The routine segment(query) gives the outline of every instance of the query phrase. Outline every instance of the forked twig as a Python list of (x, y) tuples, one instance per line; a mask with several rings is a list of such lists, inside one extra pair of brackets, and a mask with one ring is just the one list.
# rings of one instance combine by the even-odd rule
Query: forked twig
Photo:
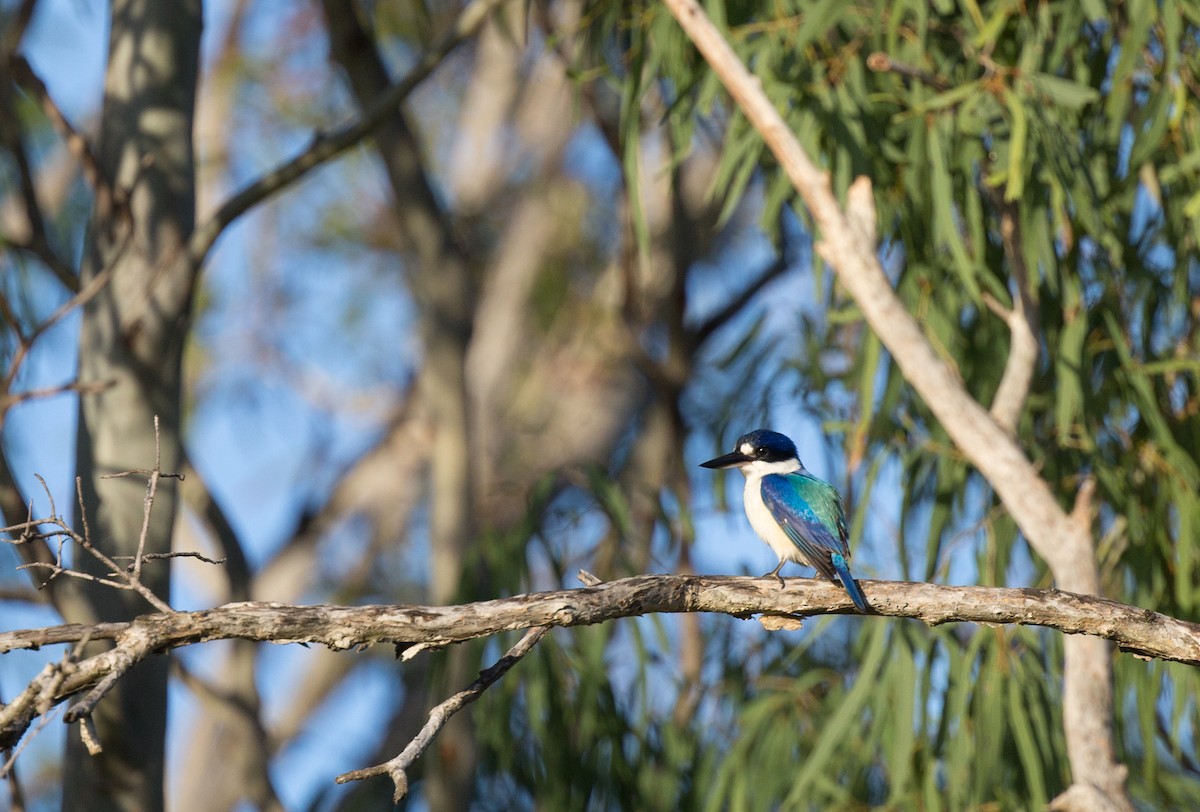
[[(194, 552), (173, 552), (146, 554), (145, 549), (150, 519), (157, 494), (158, 481), (163, 477), (182, 478), (181, 474), (161, 472), (159, 419), (155, 416), (155, 461), (153, 469), (120, 472), (104, 478), (122, 477), (141, 474), (148, 477), (142, 525), (136, 555), (110, 557), (92, 543), (91, 530), (80, 477), (76, 477), (76, 495), (82, 533), (77, 532), (59, 515), (50, 490), (41, 475), (35, 475), (41, 484), (50, 505), (50, 516), (36, 520), (32, 515), (32, 505), (27, 520), (0, 529), (0, 533), (20, 533), (11, 543), (26, 543), (37, 540), (58, 539), (53, 561), (38, 561), (25, 564), (17, 569), (45, 569), (50, 573), (38, 588), (43, 588), (59, 576), (73, 577), (113, 588), (137, 592), (158, 611), (171, 614), (174, 610), (142, 582), (142, 568), (145, 561), (189, 556), (211, 564), (223, 563), (223, 559), (215, 560)], [(72, 542), (106, 567), (106, 574), (96, 574), (69, 567), (64, 563), (64, 548), (68, 542)], [(131, 558), (129, 565), (117, 563)]]
[[(69, 314), (84, 305), (93, 298), (108, 284), (112, 277), (112, 267), (107, 267), (97, 274), (85, 285), (26, 334), (20, 329), (18, 320), (5, 299), (0, 295), (0, 310), (11, 325), (16, 338), (16, 346), (6, 371), (0, 381), (0, 425), (11, 406), (31, 398), (56, 394), (54, 390), (9, 394), (20, 370), (35, 342), (45, 333)], [(67, 386), (63, 389), (74, 389), (82, 394), (100, 391), (108, 386), (108, 382), (78, 382)]]
[[(391, 778), (395, 787), (393, 801), (398, 802), (408, 794), (407, 770), (429, 748), (433, 740), (453, 715), (478, 698), (489, 687), (497, 681), (541, 640), (552, 626), (532, 626), (517, 644), (466, 688), (433, 708), (426, 723), (400, 754), (383, 764), (346, 773), (335, 779), (339, 784), (384, 774)], [(435, 643), (418, 643), (404, 649), (399, 657), (405, 662), (420, 652), (444, 647)], [(602, 584), (602, 579), (581, 568), (577, 576), (587, 587)]]
[(400, 754), (385, 763), (342, 774), (335, 779), (340, 784), (385, 774), (391, 778), (395, 787), (393, 801), (397, 803), (407, 795), (409, 787), (406, 772), (429, 747), (434, 739), (454, 714), (480, 697), (485, 690), (497, 681), (540, 641), (552, 627), (546, 626), (536, 626), (528, 629), (524, 636), (500, 659), (490, 667), (480, 672), (479, 677), (466, 688), (436, 706), (430, 711), (428, 719), (419, 732)]

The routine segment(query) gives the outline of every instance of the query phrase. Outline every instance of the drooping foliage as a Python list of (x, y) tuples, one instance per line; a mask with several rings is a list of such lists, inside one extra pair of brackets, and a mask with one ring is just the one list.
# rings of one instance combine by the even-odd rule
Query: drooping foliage
[[(902, 298), (977, 399), (988, 405), (1001, 385), (1011, 344), (1004, 314), (1027, 303), (1038, 351), (1015, 435), (1067, 508), (1087, 477), (1096, 483), (1094, 531), (1106, 595), (1194, 620), (1200, 598), (1200, 334), (1200, 9), (1183, 3), (1080, 4), (783, 2), (707, 3), (706, 7), (841, 195), (859, 174), (874, 183), (882, 256)], [(705, 682), (710, 711), (684, 725), (703, 745), (686, 763), (639, 753), (626, 768), (643, 777), (682, 770), (690, 804), (712, 809), (855, 807), (865, 802), (907, 808), (1040, 807), (1070, 782), (1060, 730), (1061, 647), (1056, 636), (1034, 631), (815, 623), (798, 650), (793, 639), (767, 642), (748, 673), (743, 646), (707, 648), (726, 652), (727, 664)], [(824, 269), (814, 260), (811, 303), (799, 303), (785, 363), (762, 376), (818, 417), (860, 509), (884, 499), (898, 504), (898, 533), (869, 541), (881, 571), (914, 579), (1047, 586), (1050, 578), (984, 482), (964, 461)], [(727, 217), (756, 199), (764, 229), (775, 229), (780, 209), (796, 205), (789, 184), (665, 9), (656, 3), (593, 4), (591, 56), (622, 90), (627, 157), (644, 130), (644, 99), (662, 96), (662, 116), (682, 159), (699, 141), (716, 139), (721, 156), (712, 192)], [(1200, 773), (1187, 745), (1200, 722), (1195, 669), (1116, 658), (1117, 743), (1135, 799), (1158, 807), (1200, 803)], [(737, 433), (729, 416), (754, 410), (754, 397), (735, 389), (724, 406), (696, 411), (713, 431)], [(727, 343), (750, 357), (764, 340), (756, 321)], [(847, 650), (827, 645), (834, 630), (854, 636)], [(625, 160), (628, 183), (637, 183), (637, 162)], [(880, 482), (901, 483), (898, 493), (879, 493)], [(645, 741), (624, 731), (608, 742)]]

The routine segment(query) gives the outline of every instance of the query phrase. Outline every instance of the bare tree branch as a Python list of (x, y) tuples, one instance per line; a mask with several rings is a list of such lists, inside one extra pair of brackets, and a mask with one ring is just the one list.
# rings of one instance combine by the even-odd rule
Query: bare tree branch
[(1004, 307), (987, 293), (983, 294), (988, 307), (1005, 321), (1010, 330), (1010, 349), (1000, 384), (992, 402), (990, 413), (995, 421), (1012, 436), (1016, 435), (1017, 425), (1028, 394), (1038, 356), (1038, 340), (1035, 332), (1036, 318), (1029, 288), (1028, 270), (1025, 262), (1017, 207), (995, 190), (991, 190), (991, 196), (999, 209), (1001, 237), (1013, 280), (1013, 305), (1011, 309)]
[[(535, 593), (453, 606), (373, 605), (354, 607), (327, 605), (297, 606), (268, 602), (241, 602), (201, 611), (148, 614), (126, 622), (65, 625), (0, 633), (0, 653), (85, 640), (110, 640), (127, 653), (115, 656), (111, 650), (75, 664), (56, 702), (90, 686), (114, 670), (113, 656), (135, 657), (211, 640), (241, 639), (279, 643), (319, 643), (337, 651), (375, 644), (429, 644), (441, 646), (533, 626), (579, 626), (653, 613), (712, 612), (746, 618), (756, 614), (800, 618), (823, 614), (855, 614), (848, 598), (835, 584), (811, 578), (790, 578), (781, 590), (776, 581), (750, 577), (643, 575), (578, 589)], [(1200, 665), (1200, 625), (1102, 598), (1053, 590), (949, 586), (912, 582), (862, 581), (877, 616), (914, 618), (931, 625), (956, 622), (1045, 626), (1072, 635), (1086, 635), (1110, 640), (1134, 655)], [(7, 709), (0, 711), (0, 734), (7, 730)]]
[(331, 132), (314, 134), (312, 143), (300, 153), (266, 173), (227, 200), (207, 221), (199, 225), (192, 234), (187, 250), (193, 269), (198, 269), (224, 229), (251, 208), (361, 141), (373, 131), (459, 44), (473, 36), (494, 9), (506, 0), (472, 0), (441, 39), (421, 57), (405, 77), (375, 99), (353, 122)]
[[(444, 645), (538, 625), (576, 626), (653, 613), (710, 612), (745, 617), (760, 613), (803, 617), (830, 613), (854, 614), (851, 602), (836, 585), (812, 578), (790, 578), (782, 590), (775, 581), (739, 576), (685, 576), (643, 575), (581, 589), (529, 594), (446, 607), (408, 605), (347, 607), (327, 605), (297, 606), (267, 602), (241, 602), (201, 611), (149, 614), (127, 622), (65, 625), (0, 633), (0, 653), (82, 640), (119, 640), (134, 634), (148, 636), (155, 652), (210, 640), (241, 639), (280, 643), (319, 643), (338, 650), (373, 644), (431, 643)], [(1200, 625), (1103, 598), (1047, 589), (947, 586), (923, 583), (865, 580), (875, 615), (918, 619), (930, 625), (957, 622), (1045, 626), (1068, 634), (1095, 636), (1116, 642), (1121, 650), (1140, 656), (1200, 665)]]

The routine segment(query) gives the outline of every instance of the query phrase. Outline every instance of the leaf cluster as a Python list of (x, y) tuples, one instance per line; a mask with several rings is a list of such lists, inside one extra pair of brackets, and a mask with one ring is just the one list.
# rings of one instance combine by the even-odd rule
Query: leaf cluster
[[(873, 179), (883, 255), (899, 292), (941, 354), (983, 404), (992, 401), (1005, 372), (1010, 343), (1004, 312), (1028, 306), (1039, 350), (1016, 434), (1066, 507), (1087, 476), (1097, 481), (1095, 530), (1106, 595), (1193, 619), (1200, 596), (1200, 334), (1200, 104), (1200, 11), (1186, 3), (1053, 4), (775, 1), (705, 5), (841, 195), (858, 174)], [(710, 808), (836, 808), (863, 802), (953, 808), (1041, 806), (1067, 785), (1058, 700), (1061, 656), (1055, 638), (1033, 632), (927, 630), (865, 627), (846, 663), (819, 645), (769, 658), (770, 689), (727, 693), (728, 742), (707, 741), (683, 770)], [(792, 365), (802, 401), (824, 422), (864, 506), (883, 473), (900, 471), (900, 539), (883, 551), (907, 577), (925, 580), (968, 577), (987, 584), (1049, 584), (1047, 575), (987, 486), (966, 464), (824, 270), (814, 267), (815, 305), (802, 311)], [(666, 101), (662, 116), (682, 157), (702, 139), (718, 140), (722, 157), (712, 193), (727, 218), (754, 199), (769, 232), (792, 201), (791, 187), (663, 8), (637, 1), (591, 5), (592, 58), (622, 92), (627, 142), (641, 131), (648, 88)], [(1119, 737), (1135, 797), (1159, 806), (1200, 803), (1200, 775), (1184, 744), (1197, 724), (1197, 676), (1185, 668), (1123, 664), (1116, 670)], [(755, 323), (737, 351), (760, 358), (764, 348)], [(725, 659), (726, 674), (743, 663), (735, 653)]]

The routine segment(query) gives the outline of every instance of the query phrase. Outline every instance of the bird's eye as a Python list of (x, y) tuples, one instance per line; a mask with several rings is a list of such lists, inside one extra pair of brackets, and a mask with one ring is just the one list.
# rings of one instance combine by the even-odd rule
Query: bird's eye
[(767, 452), (767, 448), (764, 446), (759, 446), (756, 450), (756, 455), (765, 455)]

